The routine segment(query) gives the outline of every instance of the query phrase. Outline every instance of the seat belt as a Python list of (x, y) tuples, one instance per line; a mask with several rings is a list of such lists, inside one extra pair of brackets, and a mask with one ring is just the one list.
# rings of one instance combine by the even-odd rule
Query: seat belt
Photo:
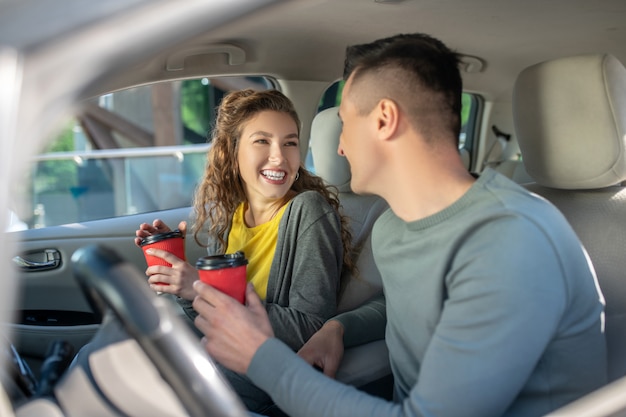
[[(506, 148), (510, 141), (512, 135), (501, 131), (496, 125), (492, 125), (492, 132), (494, 133), (495, 137), (490, 146), (483, 161), (481, 172), (487, 167), (494, 167), (498, 165), (504, 161), (502, 157)], [(500, 143), (501, 151), (496, 155), (492, 155), (494, 149), (496, 144)]]

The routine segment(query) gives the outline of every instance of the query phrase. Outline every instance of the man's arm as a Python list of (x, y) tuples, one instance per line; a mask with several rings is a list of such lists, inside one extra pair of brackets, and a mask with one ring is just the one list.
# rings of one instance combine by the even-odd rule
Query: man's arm
[(386, 318), (386, 307), (384, 294), (381, 294), (372, 298), (365, 303), (353, 310), (338, 315), (333, 319), (340, 322), (343, 326), (344, 330), (343, 341), (346, 348), (356, 346), (378, 340), (384, 339), (385, 335)]
[(385, 303), (384, 296), (381, 294), (353, 310), (341, 314), (326, 322), (304, 345), (297, 354), (310, 364), (320, 369), (328, 376), (334, 378), (343, 357), (344, 347), (351, 347), (377, 340), (383, 340), (386, 322)]
[[(298, 356), (286, 345), (274, 337), (265, 309), (250, 284), (247, 290), (245, 307), (229, 296), (197, 280), (194, 286), (198, 294), (192, 306), (199, 314), (195, 321), (196, 325), (204, 334), (203, 343), (209, 354), (225, 366), (239, 373), (246, 373), (260, 387), (270, 394), (280, 407), (291, 415), (305, 416), (382, 416), (401, 416), (402, 410), (400, 406), (369, 395), (328, 378), (315, 370)], [(329, 403), (326, 398), (334, 398)]]
[(316, 370), (298, 356), (292, 353), (288, 347), (277, 339), (271, 337), (263, 343), (255, 355), (248, 369), (247, 376), (258, 386), (263, 388), (272, 398), (279, 407), (289, 415), (301, 417), (373, 417), (416, 416), (420, 414), (406, 414), (401, 404), (393, 403), (370, 395), (330, 378)]
[[(423, 416), (430, 415), (465, 416), (469, 413), (484, 416), (501, 416), (514, 401), (530, 376), (555, 330), (564, 309), (564, 290), (559, 265), (548, 242), (535, 240), (533, 250), (521, 250), (514, 245), (485, 246), (485, 252), (477, 253), (474, 262), (465, 265), (463, 271), (455, 271), (449, 281), (449, 296), (425, 355), (420, 362), (419, 380), (408, 384), (407, 394), (401, 403), (389, 403), (327, 378), (303, 362), (288, 355), (275, 339), (267, 340), (252, 358), (247, 374), (254, 383), (263, 388), (286, 413), (302, 417), (381, 416)], [(526, 224), (513, 235), (520, 237), (520, 246), (529, 241), (521, 237), (530, 229)], [(507, 258), (507, 265), (516, 264), (516, 269), (493, 268), (500, 263), (495, 260)], [(538, 252), (545, 255), (543, 262), (536, 262)], [(411, 328), (407, 317), (406, 328)], [(403, 363), (398, 366), (411, 366)]]
[(335, 378), (336, 373), (342, 360), (344, 351), (344, 345), (343, 341), (344, 329), (343, 325), (337, 320), (331, 319), (324, 324), (304, 345), (298, 352), (298, 355), (308, 363), (320, 370), (326, 375), (332, 378)]

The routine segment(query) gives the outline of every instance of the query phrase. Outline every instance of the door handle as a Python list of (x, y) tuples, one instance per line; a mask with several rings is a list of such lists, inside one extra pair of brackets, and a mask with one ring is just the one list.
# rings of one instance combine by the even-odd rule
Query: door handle
[(36, 272), (54, 269), (59, 267), (61, 264), (61, 253), (56, 249), (46, 249), (41, 252), (37, 252), (44, 260), (39, 262), (28, 260), (19, 255), (12, 258), (13, 262), (22, 270), (28, 272)]

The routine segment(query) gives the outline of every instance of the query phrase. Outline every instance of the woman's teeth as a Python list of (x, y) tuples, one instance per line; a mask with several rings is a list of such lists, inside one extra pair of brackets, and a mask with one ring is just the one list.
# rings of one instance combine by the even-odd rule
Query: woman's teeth
[(281, 180), (285, 177), (286, 173), (281, 171), (276, 171), (264, 170), (260, 173), (269, 179), (274, 180)]

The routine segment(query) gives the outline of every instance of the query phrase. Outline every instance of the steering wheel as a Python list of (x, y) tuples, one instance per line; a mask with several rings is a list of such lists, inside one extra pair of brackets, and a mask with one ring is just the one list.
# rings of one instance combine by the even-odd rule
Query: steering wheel
[(172, 306), (152, 292), (146, 283), (146, 279), (133, 264), (125, 261), (113, 250), (101, 245), (92, 245), (77, 250), (72, 257), (74, 275), (89, 301), (101, 312), (110, 308), (126, 332), (133, 337), (175, 393), (190, 416), (203, 417), (210, 415), (229, 417), (250, 416), (243, 404), (208, 355), (199, 344), (197, 338), (188, 327), (175, 313)]

